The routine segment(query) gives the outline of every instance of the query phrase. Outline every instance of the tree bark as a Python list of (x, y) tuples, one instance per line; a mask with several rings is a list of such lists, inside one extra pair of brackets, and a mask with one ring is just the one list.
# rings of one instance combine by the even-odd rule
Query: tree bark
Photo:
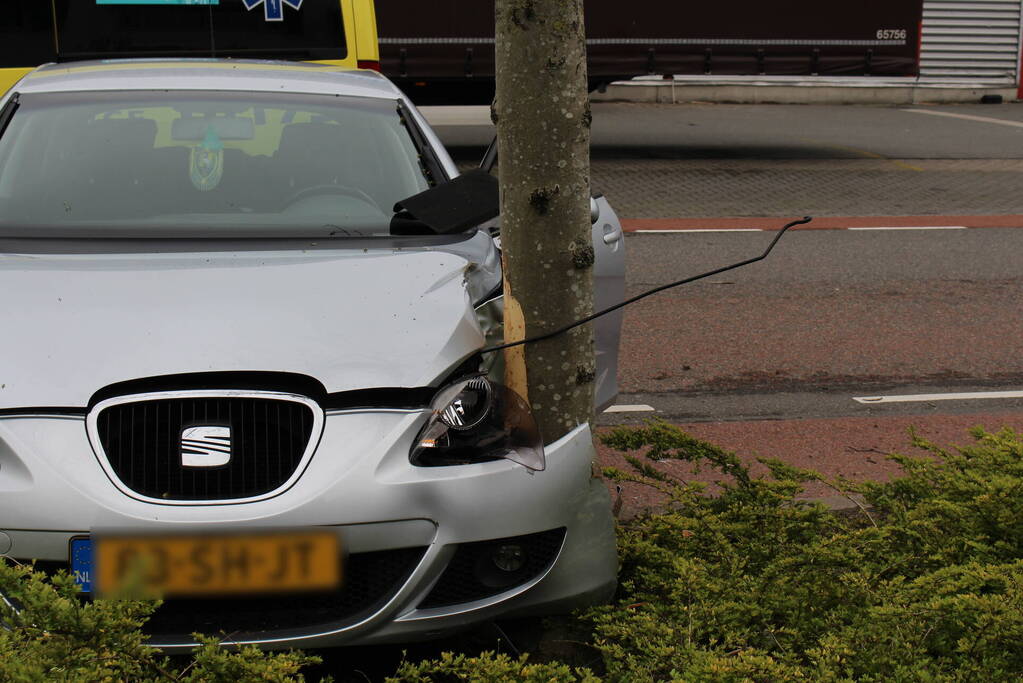
[[(505, 307), (505, 339), (508, 343), (555, 329), (592, 313), (594, 252), (591, 242), (589, 167), (590, 115), (587, 86), (583, 0), (496, 0), (496, 94), (492, 112), (498, 135)], [(585, 325), (546, 341), (505, 350), (505, 383), (524, 397), (533, 410), (546, 444), (550, 443), (592, 418), (595, 366), (591, 325)]]

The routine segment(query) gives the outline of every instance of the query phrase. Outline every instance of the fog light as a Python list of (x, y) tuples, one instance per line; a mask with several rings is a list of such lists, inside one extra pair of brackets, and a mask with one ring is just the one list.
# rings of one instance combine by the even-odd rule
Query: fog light
[(527, 559), (525, 550), (521, 545), (515, 544), (507, 544), (499, 546), (495, 549), (492, 555), (493, 564), (499, 569), (506, 572), (518, 572), (525, 564)]
[(443, 573), (427, 597), (418, 604), (420, 608), (433, 608), (473, 602), (486, 599), (515, 587), (525, 585), (538, 578), (553, 565), (563, 544), (566, 531), (564, 527), (531, 534), (460, 544)]

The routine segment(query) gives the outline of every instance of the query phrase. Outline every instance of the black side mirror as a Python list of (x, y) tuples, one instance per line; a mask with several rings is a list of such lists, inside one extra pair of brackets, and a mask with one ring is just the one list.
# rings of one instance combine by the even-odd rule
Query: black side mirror
[(496, 217), (500, 212), (498, 180), (482, 169), (475, 169), (394, 204), (395, 214), (390, 223), (390, 233), (396, 235), (437, 234), (453, 234), (466, 231)]

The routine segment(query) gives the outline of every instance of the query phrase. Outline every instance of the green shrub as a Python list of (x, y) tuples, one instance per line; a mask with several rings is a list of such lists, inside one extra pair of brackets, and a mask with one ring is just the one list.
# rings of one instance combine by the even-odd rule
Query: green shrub
[[(73, 580), (65, 574), (58, 574), (52, 580), (28, 567), (13, 566), (0, 560), (0, 592), (10, 603), (0, 599), (0, 682), (99, 681), (180, 681), (190, 683), (217, 681), (237, 683), (255, 682), (302, 681), (300, 669), (319, 660), (297, 653), (266, 654), (251, 646), (232, 651), (220, 647), (214, 638), (199, 638), (203, 644), (187, 662), (174, 661), (145, 645), (141, 627), (160, 603), (122, 600), (81, 601)], [(10, 604), (17, 604), (19, 609), (14, 611)]]
[(647, 459), (708, 463), (731, 477), (716, 496), (706, 496), (699, 487), (672, 481), (633, 457), (633, 472), (608, 471), (608, 476), (657, 485), (671, 498), (671, 511), (638, 519), (621, 530), (621, 589), (617, 603), (591, 612), (597, 645), (603, 650), (609, 679), (631, 681), (678, 680), (1014, 680), (1023, 674), (1023, 444), (1013, 431), (991, 434), (975, 431), (976, 444), (951, 454), (915, 437), (913, 443), (928, 452), (926, 457), (895, 456), (907, 474), (889, 483), (830, 482), (842, 490), (864, 494), (870, 506), (851, 518), (793, 498), (801, 482), (820, 476), (765, 460), (776, 480), (754, 480), (733, 454), (698, 441), (664, 423), (653, 423), (643, 429), (618, 429), (605, 436), (606, 443), (622, 450), (644, 450)]
[[(602, 439), (626, 454), (629, 471), (608, 469), (607, 477), (656, 487), (670, 500), (667, 511), (630, 521), (620, 529), (620, 588), (615, 603), (582, 614), (604, 659), (601, 674), (608, 681), (980, 681), (1019, 680), (1023, 672), (1023, 440), (1010, 430), (995, 434), (975, 431), (976, 444), (952, 453), (913, 437), (925, 457), (894, 456), (906, 473), (890, 483), (827, 482), (841, 491), (863, 496), (867, 503), (850, 515), (794, 498), (806, 480), (823, 480), (818, 475), (766, 460), (772, 479), (754, 479), (736, 455), (691, 437), (663, 422), (614, 430)], [(571, 671), (558, 661), (526, 673), (524, 660), (446, 655), (442, 660), (403, 666), (393, 681), (594, 681), (589, 672)], [(679, 460), (717, 469), (723, 476), (712, 496), (703, 485), (676, 481), (655, 464), (662, 460)]]
[(514, 660), (507, 655), (485, 652), (475, 657), (459, 654), (443, 653), (439, 659), (415, 663), (403, 662), (395, 677), (387, 679), (388, 683), (431, 683), (437, 681), (453, 682), (468, 681), (474, 683), (598, 683), (599, 679), (586, 669), (573, 668), (559, 662), (534, 664), (529, 662), (526, 654)]

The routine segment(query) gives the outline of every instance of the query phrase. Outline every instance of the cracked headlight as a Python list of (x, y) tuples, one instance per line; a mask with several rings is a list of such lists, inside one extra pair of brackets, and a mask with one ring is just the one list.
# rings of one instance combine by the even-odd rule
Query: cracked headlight
[(480, 375), (461, 380), (439, 391), (431, 403), (432, 413), (428, 422), (417, 438), (410, 454), (411, 464), (424, 467), (459, 465), (505, 459), (518, 463), (532, 470), (543, 470), (545, 466), (543, 444), (536, 423), (528, 406), (520, 396), (510, 389)]

